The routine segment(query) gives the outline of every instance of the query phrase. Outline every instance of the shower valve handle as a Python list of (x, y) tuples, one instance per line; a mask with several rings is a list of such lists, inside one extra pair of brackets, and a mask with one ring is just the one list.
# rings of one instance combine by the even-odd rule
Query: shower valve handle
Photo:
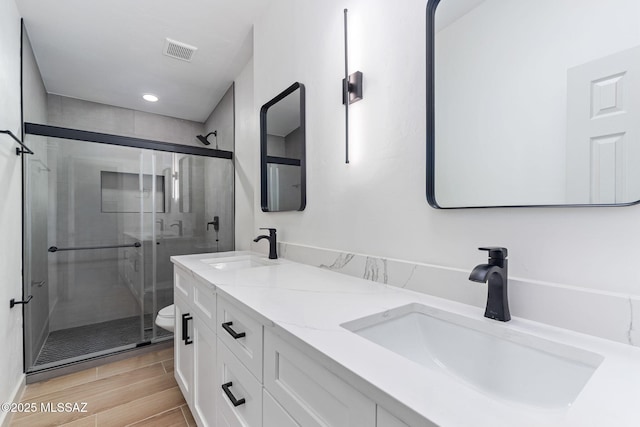
[(214, 218), (212, 222), (208, 222), (206, 227), (207, 231), (209, 230), (209, 226), (212, 225), (213, 225), (214, 229), (214, 231), (218, 232), (219, 230), (219, 226), (220, 222), (219, 220), (219, 216), (214, 216)]

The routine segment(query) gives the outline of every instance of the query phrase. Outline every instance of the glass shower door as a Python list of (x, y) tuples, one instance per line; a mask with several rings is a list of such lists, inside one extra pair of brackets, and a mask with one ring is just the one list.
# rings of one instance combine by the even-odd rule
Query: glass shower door
[(153, 329), (152, 341), (164, 339), (169, 333), (155, 325), (148, 315), (154, 313), (173, 303), (173, 265), (170, 260), (171, 256), (190, 254), (228, 251), (234, 249), (233, 200), (233, 162), (228, 159), (201, 156), (179, 153), (157, 151), (153, 157), (155, 175), (164, 177), (164, 209), (144, 214), (146, 218), (145, 223), (155, 225), (153, 232), (155, 240), (144, 243), (152, 254), (154, 267), (152, 271), (153, 277), (147, 276), (147, 289), (151, 288), (145, 303), (146, 327)]
[(28, 373), (173, 338), (172, 332), (159, 328), (154, 321), (159, 310), (173, 303), (173, 267), (169, 257), (176, 255), (234, 250), (233, 197), (233, 164), (229, 156), (209, 157), (207, 152), (197, 155), (30, 135), (27, 141), (35, 147), (36, 155), (27, 158), (24, 165), (25, 201), (25, 266), (24, 293), (34, 297), (25, 308), (25, 363)]
[(146, 340), (144, 326), (144, 248), (141, 241), (146, 228), (145, 213), (154, 209), (155, 195), (151, 193), (153, 183), (157, 192), (163, 192), (163, 177), (153, 176), (150, 155), (140, 149), (61, 139), (29, 136), (40, 141), (36, 154), (25, 166), (25, 192), (26, 256), (25, 293), (34, 296), (25, 313), (26, 371), (33, 371), (133, 347)]

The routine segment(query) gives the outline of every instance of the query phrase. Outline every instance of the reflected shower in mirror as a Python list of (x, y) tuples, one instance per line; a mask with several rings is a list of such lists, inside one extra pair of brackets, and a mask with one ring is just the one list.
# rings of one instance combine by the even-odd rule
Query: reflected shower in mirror
[(431, 206), (445, 208), (507, 206), (589, 205), (627, 205), (640, 202), (640, 143), (640, 32), (638, 28), (640, 2), (636, 0), (580, 0), (430, 0), (427, 9), (427, 110), (427, 197)]
[(284, 91), (262, 106), (260, 116), (261, 133), (260, 137), (261, 153), (261, 202), (262, 210), (267, 212), (304, 210), (306, 203), (305, 152), (305, 96), (304, 85), (296, 82)]

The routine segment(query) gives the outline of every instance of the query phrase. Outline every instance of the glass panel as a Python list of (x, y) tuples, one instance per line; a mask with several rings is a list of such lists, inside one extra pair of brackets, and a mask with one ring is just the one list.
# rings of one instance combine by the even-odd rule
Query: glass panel
[[(26, 311), (25, 327), (28, 370), (36, 370), (58, 364), (62, 361), (69, 362), (132, 346), (146, 340), (142, 324), (144, 269), (144, 247), (135, 247), (145, 226), (141, 212), (148, 197), (143, 176), (152, 172), (150, 163), (140, 149), (51, 138), (29, 136), (28, 141), (36, 141), (36, 155), (25, 160), (25, 205), (28, 267), (25, 279), (26, 293), (34, 296)], [(112, 180), (109, 190), (112, 196), (111, 205), (117, 209), (103, 210), (103, 175), (127, 176), (127, 180)], [(126, 209), (118, 209), (118, 200), (127, 200)]]
[[(154, 224), (154, 228), (144, 235), (143, 247), (153, 252), (155, 269), (146, 287), (154, 288), (145, 301), (145, 313), (156, 313), (163, 308), (173, 303), (173, 267), (170, 261), (170, 256), (234, 250), (233, 173), (233, 165), (230, 160), (197, 156), (177, 153), (155, 152), (155, 175), (165, 177), (165, 195), (155, 190), (154, 195), (165, 198), (166, 211), (145, 215), (145, 224)], [(167, 332), (150, 322), (145, 326), (153, 328), (153, 340), (160, 340), (168, 336)]]

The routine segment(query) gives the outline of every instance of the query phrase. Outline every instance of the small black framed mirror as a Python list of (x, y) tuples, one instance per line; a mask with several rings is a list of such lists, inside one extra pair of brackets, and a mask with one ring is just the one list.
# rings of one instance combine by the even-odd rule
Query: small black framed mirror
[(295, 211), (301, 211), (305, 209), (306, 203), (306, 182), (305, 147), (306, 143), (305, 122), (305, 88), (303, 84), (296, 82), (261, 107), (260, 116), (261, 185), (261, 207), (264, 212)]

